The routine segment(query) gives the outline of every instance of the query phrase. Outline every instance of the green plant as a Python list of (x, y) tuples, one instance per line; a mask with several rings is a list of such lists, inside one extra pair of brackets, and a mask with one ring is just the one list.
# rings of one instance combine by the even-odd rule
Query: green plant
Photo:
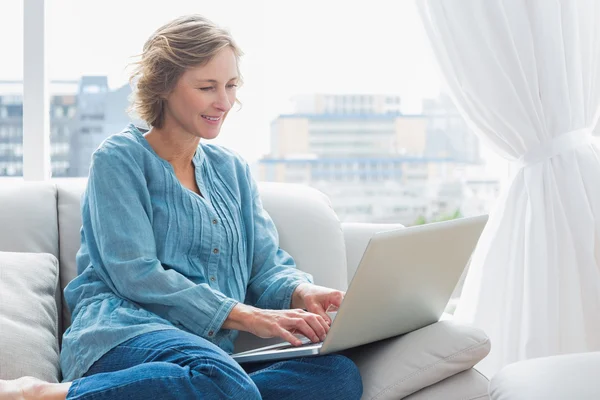
[(419, 216), (412, 225), (423, 225), (429, 223), (447, 221), (462, 218), (463, 216), (460, 210), (461, 209), (457, 209), (452, 213), (441, 215), (429, 221), (423, 216)]

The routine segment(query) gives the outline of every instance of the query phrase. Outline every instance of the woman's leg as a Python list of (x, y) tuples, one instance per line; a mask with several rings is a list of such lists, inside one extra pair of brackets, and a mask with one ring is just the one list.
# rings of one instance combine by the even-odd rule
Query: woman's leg
[(260, 399), (260, 394), (256, 386), (242, 368), (221, 349), (204, 339), (180, 330), (170, 329), (143, 334), (133, 338), (116, 347), (99, 359), (87, 372), (83, 377), (74, 381), (69, 389), (67, 400), (140, 399), (220, 399), (225, 398), (248, 399)]
[(250, 377), (259, 389), (263, 399), (275, 399), (298, 400), (311, 398), (333, 400), (347, 400), (360, 399), (363, 390), (361, 377), (357, 367), (350, 359), (341, 355), (326, 355), (322, 356), (300, 358), (273, 363), (249, 364), (244, 366)]

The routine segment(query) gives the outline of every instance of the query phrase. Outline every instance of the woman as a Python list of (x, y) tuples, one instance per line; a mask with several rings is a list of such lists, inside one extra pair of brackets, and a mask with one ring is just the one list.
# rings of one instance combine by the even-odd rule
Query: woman
[(77, 255), (78, 275), (65, 289), (65, 299), (72, 313), (72, 326), (64, 333), (61, 363), (65, 383), (49, 384), (28, 377), (0, 384), (0, 399), (16, 398), (19, 391), (27, 398), (70, 399), (221, 399), (289, 398), (360, 399), (363, 388), (357, 367), (341, 354), (240, 367), (230, 356), (239, 329), (264, 338), (275, 337), (300, 345), (293, 333), (300, 333), (315, 342), (323, 340), (331, 322), (325, 311), (330, 305), (339, 306), (344, 293), (312, 284), (312, 277), (296, 269), (293, 259), (279, 247), (275, 225), (264, 210), (246, 161), (226, 148), (203, 143), (218, 136), (221, 126), (236, 99), (236, 88), (243, 82), (237, 64), (242, 53), (228, 33), (205, 19), (196, 15), (179, 18), (158, 29), (146, 43), (131, 82), (136, 82), (134, 108), (152, 129), (144, 132), (133, 125), (107, 139), (93, 155), (88, 184), (82, 203), (81, 247)]

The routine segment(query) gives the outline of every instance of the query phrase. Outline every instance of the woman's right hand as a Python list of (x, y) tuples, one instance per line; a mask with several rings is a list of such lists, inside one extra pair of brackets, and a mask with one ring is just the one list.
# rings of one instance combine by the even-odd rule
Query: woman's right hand
[(323, 341), (329, 330), (329, 325), (320, 315), (308, 312), (301, 309), (275, 310), (266, 310), (238, 303), (232, 310), (222, 328), (247, 331), (259, 337), (264, 338), (280, 337), (293, 345), (298, 346), (302, 344), (301, 340), (295, 337), (294, 334), (301, 334), (305, 336), (315, 343)]

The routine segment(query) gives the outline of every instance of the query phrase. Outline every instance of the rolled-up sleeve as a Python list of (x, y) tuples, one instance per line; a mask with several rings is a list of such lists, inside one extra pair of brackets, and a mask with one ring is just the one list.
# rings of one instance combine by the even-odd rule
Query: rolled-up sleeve
[(118, 296), (131, 301), (171, 322), (207, 339), (214, 338), (237, 301), (228, 297), (204, 284), (196, 284), (177, 271), (164, 267), (158, 259), (152, 225), (152, 205), (144, 174), (139, 164), (123, 153), (98, 150), (93, 156), (87, 188), (82, 204), (83, 228), (89, 247), (91, 262), (99, 276)]
[(248, 167), (246, 167), (246, 174), (250, 184), (252, 200), (252, 215), (253, 241), (252, 270), (245, 302), (264, 309), (289, 309), (291, 305), (292, 294), (298, 285), (302, 283), (312, 283), (313, 279), (311, 275), (297, 269), (294, 259), (285, 251), (279, 247), (279, 239), (276, 227), (270, 216), (263, 207), (256, 182), (253, 178)]

